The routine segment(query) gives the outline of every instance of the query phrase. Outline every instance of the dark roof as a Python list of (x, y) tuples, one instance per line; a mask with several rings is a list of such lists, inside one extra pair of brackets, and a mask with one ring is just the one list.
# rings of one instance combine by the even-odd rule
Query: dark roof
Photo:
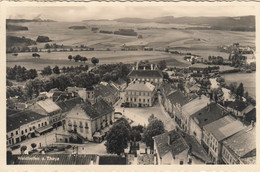
[(102, 99), (101, 100), (97, 102), (93, 105), (94, 109), (97, 109), (95, 110), (99, 112), (98, 113), (102, 114), (100, 115), (108, 114), (114, 111), (113, 107), (110, 106), (107, 102)]
[[(163, 134), (155, 136), (153, 138), (156, 143), (158, 151), (159, 156), (162, 157), (169, 152), (171, 152), (173, 157), (174, 156), (177, 155), (187, 149), (189, 149), (189, 147), (185, 140), (183, 138), (179, 133), (174, 130), (171, 130), (173, 131), (163, 133)], [(170, 144), (168, 144), (168, 136), (170, 136)]]
[(76, 98), (72, 98), (68, 100), (62, 102), (58, 102), (57, 104), (62, 110), (62, 112), (66, 112), (69, 111), (78, 104), (84, 103), (83, 102), (82, 98), (78, 97), (74, 97)]
[(242, 111), (249, 105), (247, 103), (239, 100), (237, 100), (233, 102), (228, 105), (228, 107), (229, 107), (236, 110), (241, 111)]
[(249, 112), (246, 114), (245, 115), (245, 121), (249, 123), (251, 123), (252, 119), (255, 123), (256, 121), (256, 108), (253, 109)]
[(90, 104), (87, 102), (85, 103), (80, 105), (81, 109), (83, 109), (88, 116), (92, 118), (96, 118), (100, 116), (102, 116), (102, 114), (98, 113), (96, 109)]
[(27, 164), (36, 165), (43, 164), (47, 165), (58, 164), (64, 164), (64, 165), (68, 164), (72, 164), (89, 165), (92, 159), (94, 164), (95, 164), (97, 160), (97, 155), (88, 154), (84, 155), (80, 154), (81, 155), (73, 154), (34, 154), (32, 155), (16, 155), (12, 156), (13, 160), (14, 160), (14, 164)]
[(182, 131), (182, 135), (185, 140), (190, 147), (191, 149), (191, 154), (201, 160), (206, 163), (210, 163), (212, 162), (210, 158), (207, 153), (201, 145), (196, 139), (195, 137), (183, 132)]
[(28, 110), (24, 111), (20, 111), (20, 112), (9, 115), (7, 113), (7, 132), (11, 131), (18, 128), (23, 125), (31, 122), (45, 117), (45, 116), (39, 114), (35, 112)]
[(100, 155), (99, 158), (99, 165), (126, 165), (127, 161), (126, 163), (126, 157), (123, 157), (115, 155)]
[(55, 91), (53, 94), (53, 100), (54, 102), (63, 101), (71, 97), (73, 95), (70, 93), (68, 93), (64, 91)]
[(171, 91), (175, 90), (173, 89), (171, 84), (167, 82), (163, 82), (161, 86), (161, 92), (162, 92), (166, 95), (168, 95)]
[(207, 106), (203, 108), (197, 112), (192, 115), (191, 114), (191, 118), (198, 124), (198, 126), (202, 128), (203, 126), (208, 124), (221, 118), (228, 114), (228, 113), (223, 107), (216, 103), (212, 103)]
[(163, 76), (162, 72), (158, 70), (132, 70), (129, 74), (128, 76), (131, 77), (137, 77), (135, 76), (140, 77), (158, 77), (162, 78)]
[(96, 97), (100, 96), (104, 97), (111, 96), (115, 96), (116, 92), (117, 94), (117, 89), (114, 87), (108, 84), (107, 86), (100, 84), (96, 86), (95, 89), (95, 95)]
[(7, 115), (12, 115), (12, 114), (20, 112), (20, 110), (10, 109), (8, 107), (7, 111), (6, 109)]
[(172, 102), (171, 103), (175, 105), (175, 104), (179, 103), (181, 106), (189, 102), (189, 98), (184, 95), (181, 91), (178, 90), (168, 95), (167, 98), (168, 99)]

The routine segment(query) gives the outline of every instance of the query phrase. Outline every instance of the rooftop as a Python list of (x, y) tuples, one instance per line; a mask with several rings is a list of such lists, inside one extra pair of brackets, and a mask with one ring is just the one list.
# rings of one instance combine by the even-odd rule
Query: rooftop
[(48, 113), (54, 112), (60, 110), (60, 107), (55, 103), (51, 100), (49, 99), (45, 99), (47, 100), (39, 101), (38, 100), (37, 104)]
[(211, 103), (210, 102), (209, 98), (203, 95), (202, 94), (200, 99), (200, 97), (198, 97), (186, 104), (182, 107), (183, 115), (189, 116), (195, 113), (201, 109), (207, 106), (207, 104)]
[(82, 98), (78, 97), (74, 97), (76, 98), (72, 98), (70, 99), (65, 101), (59, 102), (57, 104), (62, 110), (62, 112), (66, 112), (70, 110), (78, 104), (84, 103), (83, 102)]
[(95, 95), (96, 97), (100, 96), (105, 97), (110, 96), (114, 96), (116, 94), (117, 90), (116, 88), (108, 84), (107, 85), (99, 84), (95, 86)]
[(188, 96), (187, 98), (181, 91), (177, 90), (173, 92), (166, 97), (171, 101), (172, 104), (177, 104), (177, 103), (181, 105), (181, 106), (189, 102)]
[(128, 83), (124, 80), (120, 78), (119, 78), (114, 82), (119, 85), (125, 84)]
[(163, 75), (161, 71), (157, 70), (132, 70), (129, 74), (128, 76), (131, 77), (156, 77), (163, 78)]
[(148, 82), (134, 82), (130, 83), (126, 89), (126, 91), (154, 91), (155, 87), (155, 86)]
[(7, 132), (11, 131), (18, 128), (23, 125), (42, 118), (47, 117), (32, 111), (27, 110), (25, 111), (20, 111), (16, 113), (10, 114), (9, 115), (7, 110)]
[[(179, 133), (174, 130), (171, 130), (173, 131), (163, 133), (163, 134), (158, 135), (153, 137), (154, 140), (157, 146), (159, 156), (162, 157), (168, 153), (169, 152), (171, 152), (172, 156), (173, 156), (177, 155), (185, 150), (189, 149), (189, 147), (188, 145)], [(168, 136), (170, 136), (170, 144), (168, 144)]]
[(208, 124), (203, 127), (204, 129), (205, 130), (213, 135), (217, 140), (218, 141), (220, 141), (231, 136), (236, 133), (245, 128), (245, 127), (242, 122), (241, 122), (233, 117), (229, 115), (228, 115), (213, 122)]
[(248, 127), (242, 130), (229, 138), (222, 143), (238, 156), (241, 158), (245, 156), (247, 154), (256, 149), (256, 127), (248, 126)]
[[(249, 105), (245, 102), (238, 100), (237, 100), (233, 102), (228, 105), (228, 107), (236, 110), (241, 112), (247, 108), (249, 106), (251, 109), (251, 111), (254, 107), (251, 105)], [(250, 111), (249, 109), (248, 113)]]
[(198, 111), (192, 115), (191, 114), (191, 118), (198, 124), (198, 126), (202, 128), (204, 126), (223, 117), (223, 116), (227, 115), (228, 112), (221, 106), (220, 105), (215, 103), (212, 103), (210, 104)]

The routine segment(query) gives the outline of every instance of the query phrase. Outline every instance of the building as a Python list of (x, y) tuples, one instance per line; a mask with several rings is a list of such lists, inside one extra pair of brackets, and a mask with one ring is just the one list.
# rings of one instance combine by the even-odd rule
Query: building
[(155, 86), (148, 82), (137, 82), (133, 81), (135, 82), (130, 83), (126, 89), (125, 90), (124, 99), (122, 100), (126, 103), (129, 103), (129, 106), (132, 107), (148, 107), (152, 106), (155, 98), (155, 92), (156, 94)]
[[(45, 116), (32, 111), (26, 110), (24, 111), (19, 111), (14, 113), (8, 114), (12, 111), (7, 111), (7, 119), (6, 123), (7, 127), (6, 142), (7, 146), (10, 146), (18, 143), (22, 141), (35, 135), (37, 131), (36, 130), (46, 127), (49, 123), (48, 117)], [(47, 130), (53, 127), (48, 127), (50, 128), (44, 128)]]
[(235, 134), (224, 141), (223, 142), (223, 146), (221, 154), (222, 156), (222, 160), (227, 164), (255, 164), (256, 162), (256, 127), (251, 125), (246, 128)]
[(237, 116), (238, 117), (242, 117), (249, 112), (254, 109), (254, 106), (245, 102), (244, 102), (240, 100), (236, 100), (236, 101), (230, 103), (227, 107), (228, 110), (233, 113), (233, 115)]
[(72, 108), (67, 115), (65, 119), (65, 130), (70, 132), (75, 133), (85, 140), (93, 141), (97, 141), (97, 142), (101, 141), (109, 130), (110, 125), (111, 126), (114, 121), (114, 110), (112, 106), (111, 106), (105, 101), (101, 99), (101, 100), (92, 105), (91, 104), (87, 102), (76, 106), (76, 107)]
[(180, 120), (180, 128), (185, 132), (189, 133), (190, 120), (190, 116), (197, 112), (208, 105), (210, 103), (210, 99), (207, 97), (203, 95), (201, 95), (201, 96), (194, 99), (186, 104), (182, 106), (181, 117), (182, 118), (177, 120)]
[(189, 102), (189, 98), (183, 94), (180, 90), (175, 90), (173, 91), (169, 94), (167, 95), (166, 100), (165, 106), (166, 110), (171, 116), (171, 117), (175, 118), (176, 116), (177, 114), (179, 118), (181, 117), (179, 113), (177, 113), (177, 111), (181, 111), (181, 107), (187, 103)]
[(144, 81), (149, 82), (157, 86), (161, 86), (160, 85), (163, 81), (163, 75), (161, 71), (156, 68), (153, 64), (148, 64), (152, 67), (150, 69), (146, 69), (145, 65), (143, 68), (144, 69), (139, 69), (139, 63), (137, 63), (136, 68), (133, 69), (128, 75), (130, 79), (130, 82), (135, 81)]
[(226, 116), (204, 126), (203, 129), (203, 133), (202, 144), (206, 151), (207, 151), (209, 155), (215, 163), (219, 163), (222, 161), (221, 157), (222, 141), (226, 139), (240, 131), (246, 128), (245, 127), (240, 121), (229, 115)]
[(197, 140), (200, 144), (201, 143), (203, 130), (203, 126), (204, 126), (221, 118), (227, 115), (228, 113), (225, 109), (225, 108), (220, 105), (216, 103), (210, 103), (205, 107), (195, 113), (190, 116), (189, 130), (189, 134), (194, 136)]
[[(95, 86), (94, 87), (94, 92), (95, 102), (101, 99), (103, 99), (112, 105), (116, 103), (119, 99), (120, 95), (119, 96), (119, 91), (113, 86), (107, 83), (101, 83)], [(91, 89), (90, 91), (92, 92)], [(91, 93), (90, 95), (92, 95)]]
[(212, 66), (201, 64), (193, 64), (195, 65), (191, 65), (189, 68), (190, 71), (194, 74), (201, 74), (203, 77), (209, 74), (210, 73), (219, 73), (219, 66)]
[(157, 161), (156, 159), (158, 165), (165, 165), (177, 164), (181, 165), (190, 163), (190, 159), (188, 153), (190, 148), (184, 139), (179, 133), (174, 130), (153, 137), (154, 143), (154, 150), (156, 155)]
[(33, 105), (29, 107), (29, 109), (35, 112), (48, 117), (49, 119), (49, 124), (54, 126), (52, 127), (54, 127), (62, 125), (62, 118), (61, 109), (56, 103), (49, 99), (44, 100), (40, 101), (37, 102)]
[(124, 80), (120, 78), (119, 78), (114, 82), (112, 82), (112, 86), (113, 84), (119, 91), (123, 91), (127, 86), (127, 82)]

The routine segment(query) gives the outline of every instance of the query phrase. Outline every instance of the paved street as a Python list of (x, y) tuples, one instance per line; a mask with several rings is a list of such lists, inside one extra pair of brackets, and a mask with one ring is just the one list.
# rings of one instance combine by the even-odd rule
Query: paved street
[(138, 124), (147, 126), (148, 124), (148, 119), (152, 114), (163, 122), (165, 126), (165, 129), (169, 131), (175, 129), (176, 124), (174, 120), (170, 118), (170, 117), (167, 112), (165, 112), (163, 105), (161, 105), (160, 101), (161, 97), (159, 95), (158, 97), (158, 101), (151, 107), (149, 107), (125, 108), (120, 107), (121, 103), (118, 103), (115, 107), (115, 112), (120, 112), (128, 118), (134, 121), (132, 125), (138, 125)]

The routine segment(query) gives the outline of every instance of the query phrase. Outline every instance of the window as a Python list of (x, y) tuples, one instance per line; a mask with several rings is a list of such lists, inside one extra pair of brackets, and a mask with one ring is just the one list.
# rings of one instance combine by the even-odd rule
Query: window
[(13, 133), (11, 133), (11, 138), (13, 135)]
[(126, 101), (128, 101), (128, 97), (127, 96)]
[(141, 102), (141, 99), (139, 99), (139, 102)]
[(147, 99), (148, 104), (149, 103), (149, 99)]
[(33, 129), (35, 129), (35, 126), (33, 126)]
[(41, 125), (43, 126), (43, 122)]
[(25, 129), (25, 133), (27, 133), (27, 129)]
[(22, 136), (24, 133), (23, 129), (21, 132)]
[(38, 124), (38, 127), (40, 127), (40, 124)]
[(45, 122), (45, 127), (47, 124), (47, 122)]
[(180, 165), (183, 165), (183, 160), (180, 160)]
[(16, 135), (18, 135), (18, 131), (16, 131)]
[(143, 102), (145, 102), (145, 99), (143, 99)]
[(134, 102), (136, 102), (136, 98), (134, 98)]

